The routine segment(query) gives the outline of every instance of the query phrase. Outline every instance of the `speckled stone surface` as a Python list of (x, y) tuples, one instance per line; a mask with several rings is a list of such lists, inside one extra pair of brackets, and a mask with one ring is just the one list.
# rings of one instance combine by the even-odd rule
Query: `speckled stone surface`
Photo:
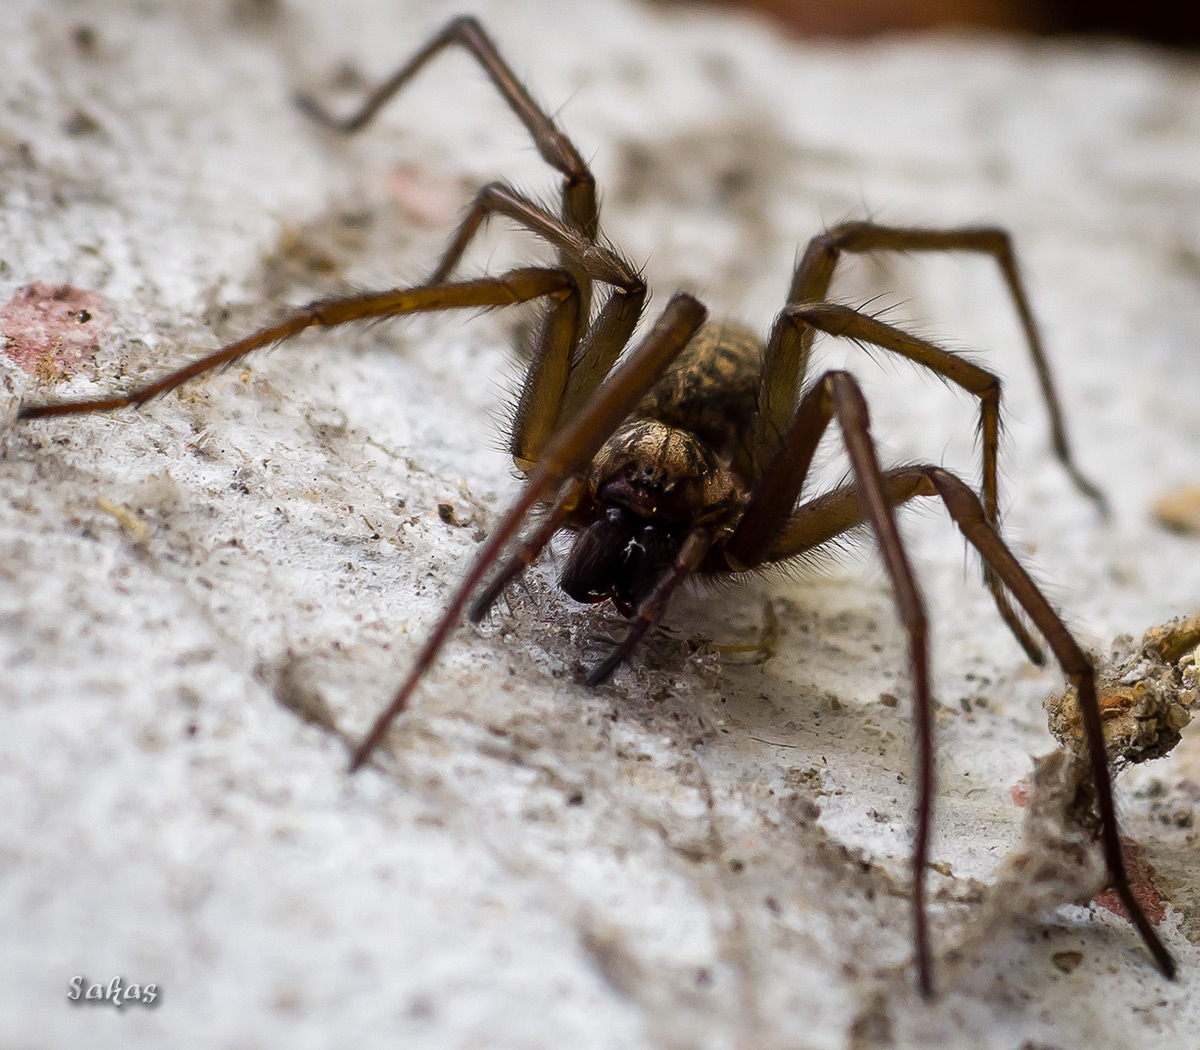
[[(377, 765), (348, 778), (345, 740), (361, 733), (397, 684), (482, 537), (517, 489), (502, 446), (516, 317), (503, 313), (410, 320), (305, 336), (131, 413), (8, 427), (0, 436), (0, 1024), (7, 1046), (650, 1048), (1194, 1047), (1200, 1037), (1198, 888), (1192, 824), (1200, 794), (1197, 738), (1121, 783), (1124, 831), (1144, 847), (1168, 907), (1160, 929), (1183, 967), (1177, 984), (1158, 977), (1126, 922), (1095, 907), (1011, 916), (979, 904), (1021, 832), (1012, 790), (1051, 746), (1040, 701), (1061, 679), (1030, 667), (1003, 629), (951, 523), (932, 505), (903, 517), (933, 619), (940, 780), (933, 919), (940, 996), (927, 1005), (913, 991), (907, 869), (913, 760), (903, 638), (871, 542), (798, 574), (680, 596), (662, 633), (603, 689), (579, 681), (619, 626), (559, 594), (548, 563), (481, 630), (460, 629)], [(1049, 454), (1045, 412), (994, 266), (971, 258), (857, 260), (838, 276), (834, 296), (967, 351), (1005, 376), (1004, 487), (1009, 536), (1085, 645), (1096, 648), (1200, 607), (1200, 539), (1166, 532), (1151, 518), (1154, 501), (1200, 477), (1200, 71), (1155, 52), (961, 37), (836, 49), (783, 42), (762, 26), (677, 6), (487, 0), (472, 5), (598, 173), (607, 234), (645, 268), (660, 307), (675, 287), (764, 330), (783, 302), (795, 253), (824, 224), (867, 216), (895, 224), (997, 223), (1012, 230), (1053, 360), (1079, 461), (1115, 506), (1104, 525)], [(497, 176), (549, 197), (556, 182), (468, 60), (447, 55), (364, 135), (344, 142), (311, 127), (288, 100), (301, 87), (345, 107), (446, 18), (444, 5), (406, 0), (193, 4), (8, 0), (0, 17), (7, 90), (0, 110), (0, 322), (10, 348), (43, 338), (44, 355), (0, 354), (0, 404), (117, 389), (323, 296), (421, 279), (476, 185)], [(975, 407), (912, 368), (831, 343), (821, 357), (863, 376), (887, 462), (936, 460), (976, 480)], [(154, 1006), (69, 1003), (74, 978), (158, 985)], [(546, 256), (530, 239), (497, 229), (469, 258), (475, 272)], [(776, 620), (777, 653), (766, 661), (720, 649), (754, 642)], [(846, 467), (831, 437), (819, 478), (834, 483)], [(29, 287), (60, 298), (31, 320)]]

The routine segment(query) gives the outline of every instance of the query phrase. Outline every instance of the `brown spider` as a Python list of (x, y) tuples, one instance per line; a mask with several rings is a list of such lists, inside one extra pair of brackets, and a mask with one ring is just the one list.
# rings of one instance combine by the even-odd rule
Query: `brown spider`
[[(510, 454), (527, 481), (517, 499), (486, 540), (401, 687), (352, 756), (356, 770), (371, 756), (470, 603), (468, 616), (476, 622), (562, 529), (576, 536), (560, 582), (569, 596), (584, 603), (610, 601), (633, 622), (622, 642), (587, 677), (593, 685), (606, 679), (661, 617), (673, 592), (689, 575), (733, 575), (793, 559), (869, 522), (876, 535), (908, 638), (918, 746), (918, 813), (912, 859), (914, 942), (919, 988), (930, 996), (933, 976), (924, 891), (935, 786), (929, 648), (923, 600), (895, 523), (894, 507), (918, 496), (937, 496), (984, 562), (984, 576), (1001, 616), (1034, 663), (1044, 657), (1008, 599), (1022, 608), (1077, 690), (1090, 756), (1108, 878), (1162, 972), (1173, 977), (1176, 965), (1131, 891), (1120, 848), (1092, 664), (999, 535), (997, 467), (1001, 383), (994, 375), (960, 357), (854, 310), (823, 301), (841, 254), (880, 251), (967, 251), (994, 257), (1016, 307), (1049, 412), (1055, 453), (1079, 489), (1104, 510), (1103, 496), (1078, 472), (1070, 456), (1058, 400), (1008, 235), (999, 228), (894, 228), (863, 222), (841, 224), (813, 238), (795, 269), (788, 300), (765, 343), (742, 325), (706, 321), (706, 309), (692, 296), (676, 294), (636, 348), (621, 360), (643, 313), (648, 291), (639, 272), (600, 237), (594, 178), (574, 146), (529, 95), (476, 19), (454, 18), (343, 122), (308, 98), (298, 100), (306, 112), (330, 129), (357, 131), (438, 52), (455, 43), (472, 54), (532, 136), (541, 156), (563, 175), (561, 217), (502, 182), (482, 188), (428, 281), (420, 286), (314, 302), (279, 321), (123, 396), (24, 407), (23, 419), (135, 407), (205, 372), (308, 329), (418, 312), (501, 306), (541, 299), (548, 303), (511, 429)], [(860, 385), (845, 371), (827, 371), (806, 385), (811, 344), (818, 329), (914, 360), (980, 399), (982, 500), (952, 473), (931, 464), (881, 470)], [(558, 266), (523, 268), (466, 282), (449, 280), (469, 243), (493, 213), (508, 217), (558, 250)], [(835, 418), (851, 462), (853, 482), (800, 502), (815, 448)], [(517, 543), (518, 532), (538, 506), (545, 516)], [(591, 309), (595, 284), (609, 288), (598, 310)]]

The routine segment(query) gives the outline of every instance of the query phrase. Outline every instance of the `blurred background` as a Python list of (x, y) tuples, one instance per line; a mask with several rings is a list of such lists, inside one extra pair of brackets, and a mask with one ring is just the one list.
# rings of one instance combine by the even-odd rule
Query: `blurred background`
[(834, 0), (731, 0), (731, 4), (765, 13), (777, 20), (784, 28), (807, 37), (859, 38), (881, 33), (951, 27), (975, 27), (1012, 30), (1051, 35), (1068, 34), (1133, 37), (1177, 48), (1193, 48), (1200, 44), (1200, 6), (1176, 0), (1145, 0), (1136, 4), (1111, 0)]

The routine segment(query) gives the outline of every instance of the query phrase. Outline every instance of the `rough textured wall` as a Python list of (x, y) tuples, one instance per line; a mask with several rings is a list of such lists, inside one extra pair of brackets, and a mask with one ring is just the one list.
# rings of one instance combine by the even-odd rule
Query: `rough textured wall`
[[(913, 992), (907, 868), (913, 763), (903, 637), (870, 541), (807, 572), (682, 596), (662, 633), (603, 689), (579, 682), (619, 626), (556, 592), (554, 566), (539, 567), (481, 631), (460, 629), (377, 766), (347, 778), (344, 739), (360, 734), (401, 676), (487, 528), (516, 490), (501, 446), (518, 318), (502, 313), (412, 320), (309, 335), (133, 412), (17, 426), (0, 435), (0, 902), (0, 1025), (13, 1045), (560, 1047), (1195, 1047), (1197, 1036), (1196, 740), (1123, 784), (1124, 830), (1144, 847), (1168, 907), (1160, 928), (1184, 967), (1179, 984), (1160, 980), (1125, 921), (1094, 907), (1027, 917), (981, 904), (1021, 831), (1012, 790), (1051, 746), (1040, 702), (1060, 677), (1031, 668), (1001, 626), (954, 529), (936, 507), (903, 516), (934, 620), (940, 783), (933, 914), (940, 998), (927, 1006)], [(1104, 525), (1050, 456), (1045, 416), (1004, 290), (988, 261), (889, 257), (847, 265), (834, 295), (966, 350), (1005, 375), (1008, 535), (1089, 647), (1200, 608), (1200, 541), (1155, 526), (1152, 501), (1200, 476), (1200, 163), (1200, 74), (1148, 51), (1075, 49), (969, 38), (838, 49), (788, 45), (743, 20), (615, 3), (484, 1), (473, 6), (598, 172), (607, 233), (645, 267), (661, 305), (677, 286), (763, 329), (782, 304), (797, 247), (825, 224), (849, 217), (935, 225), (996, 221), (1016, 237), (1083, 468), (1107, 491), (1116, 515)], [(8, 401), (116, 390), (324, 295), (420, 279), (476, 184), (500, 176), (548, 197), (555, 181), (468, 60), (447, 56), (358, 139), (341, 142), (312, 128), (288, 103), (301, 86), (345, 107), (443, 20), (443, 4), (393, 0), (188, 4), (9, 0), (0, 19), (7, 90), (0, 108), (1, 395)], [(912, 368), (827, 342), (823, 362), (848, 362), (865, 381), (887, 461), (936, 460), (977, 479), (974, 405)], [(157, 983), (154, 1008), (69, 1005), (69, 980)], [(544, 256), (528, 238), (496, 231), (469, 260), (476, 272)], [(775, 622), (775, 656), (721, 651), (754, 643)], [(835, 482), (846, 468), (831, 438), (820, 478)]]

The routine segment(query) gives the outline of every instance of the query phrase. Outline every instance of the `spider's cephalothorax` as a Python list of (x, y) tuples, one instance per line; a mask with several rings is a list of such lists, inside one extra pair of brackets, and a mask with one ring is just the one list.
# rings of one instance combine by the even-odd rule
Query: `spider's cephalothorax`
[(630, 616), (670, 570), (690, 530), (703, 524), (728, 533), (746, 499), (747, 485), (736, 464), (738, 450), (744, 447), (753, 418), (764, 349), (760, 339), (747, 329), (730, 323), (708, 322), (700, 328), (629, 419), (622, 423), (594, 457), (587, 475), (588, 496), (582, 529), (576, 538), (561, 579), (562, 590), (579, 602), (599, 602), (610, 598), (623, 615)]
[[(1121, 852), (1092, 664), (1000, 536), (997, 478), (1001, 385), (992, 373), (927, 341), (825, 299), (838, 262), (847, 253), (898, 251), (971, 252), (993, 257), (1014, 303), (1048, 408), (1056, 454), (1079, 489), (1103, 508), (1103, 497), (1077, 470), (1070, 456), (1057, 396), (1008, 235), (995, 226), (936, 229), (847, 222), (815, 236), (795, 267), (787, 302), (764, 343), (742, 325), (709, 323), (704, 308), (690, 296), (676, 295), (638, 345), (627, 353), (647, 297), (639, 272), (600, 238), (595, 180), (574, 145), (530, 97), (476, 19), (453, 19), (371, 95), (356, 114), (341, 122), (307, 98), (302, 108), (329, 128), (349, 133), (360, 128), (436, 54), (454, 44), (471, 53), (530, 133), (542, 157), (563, 175), (560, 216), (502, 182), (484, 186), (425, 285), (317, 302), (124, 396), (25, 407), (25, 419), (135, 407), (191, 378), (310, 328), (424, 311), (505, 306), (539, 299), (548, 305), (513, 424), (510, 451), (527, 480), (515, 503), (496, 524), (396, 694), (354, 754), (357, 769), (378, 746), (466, 609), (477, 620), (561, 529), (577, 533), (562, 579), (563, 590), (581, 602), (611, 601), (634, 620), (625, 637), (587, 679), (599, 683), (626, 659), (648, 628), (659, 621), (675, 588), (692, 574), (730, 574), (796, 559), (864, 524), (874, 530), (907, 635), (918, 744), (918, 817), (912, 858), (914, 939), (919, 988), (932, 990), (932, 961), (925, 908), (934, 772), (928, 629), (923, 601), (895, 521), (895, 507), (917, 497), (937, 497), (984, 562), (984, 579), (1004, 620), (1033, 660), (1042, 653), (1010, 604), (1015, 600), (1044, 639), (1076, 689), (1085, 727), (1108, 879), (1163, 973), (1172, 976), (1176, 965), (1131, 891)], [(818, 330), (905, 357), (979, 398), (982, 451), (981, 496), (936, 464), (880, 469), (861, 388), (848, 372), (828, 371), (806, 382), (813, 337)], [(556, 249), (559, 263), (470, 280), (450, 279), (470, 241), (495, 213), (512, 220)], [(852, 480), (821, 495), (799, 499), (817, 444), (835, 419), (849, 459)], [(539, 504), (548, 508), (544, 520), (521, 541), (519, 531)], [(592, 311), (596, 285), (608, 290)]]

